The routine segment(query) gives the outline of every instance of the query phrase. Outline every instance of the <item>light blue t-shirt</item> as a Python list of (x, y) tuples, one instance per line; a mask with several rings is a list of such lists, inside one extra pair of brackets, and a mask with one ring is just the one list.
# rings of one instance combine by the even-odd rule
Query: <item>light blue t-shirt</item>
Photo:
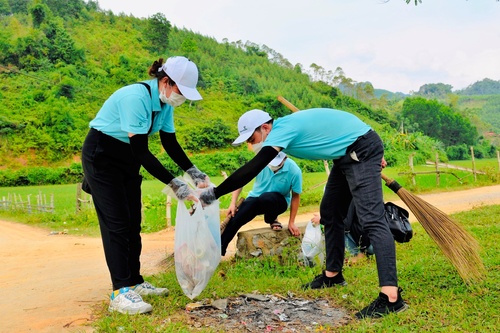
[(257, 197), (266, 192), (278, 192), (284, 196), (288, 206), (291, 204), (291, 193), (292, 191), (299, 194), (302, 192), (302, 173), (296, 162), (287, 157), (282, 168), (275, 173), (267, 166), (257, 175), (254, 185), (251, 191), (249, 192), (248, 197)]
[[(160, 103), (157, 78), (152, 80), (145, 81), (151, 88), (151, 98), (146, 87), (141, 84), (132, 84), (121, 88), (116, 91), (107, 99), (94, 119), (90, 122), (89, 126), (108, 135), (126, 143), (130, 143), (128, 133), (139, 134), (153, 134), (161, 130), (165, 132), (174, 133), (175, 131), (173, 115), (174, 108), (168, 104)], [(154, 123), (151, 132), (149, 132), (151, 125), (153, 111), (159, 111), (155, 114)]]
[(281, 147), (286, 154), (304, 159), (313, 160), (328, 160), (340, 158), (346, 154), (346, 148), (351, 144), (359, 137), (367, 133), (372, 128), (353, 114), (347, 112), (333, 109), (321, 108), (302, 110), (275, 120), (271, 131), (262, 146), (268, 146)]

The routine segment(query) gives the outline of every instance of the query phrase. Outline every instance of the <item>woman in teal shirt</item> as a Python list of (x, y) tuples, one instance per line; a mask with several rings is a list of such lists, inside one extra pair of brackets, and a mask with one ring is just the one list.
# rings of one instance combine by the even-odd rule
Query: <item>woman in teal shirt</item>
[(154, 79), (126, 86), (118, 90), (107, 99), (96, 116), (90, 123), (90, 129), (83, 145), (82, 154), (82, 162), (84, 173), (84, 190), (91, 193), (99, 221), (105, 256), (113, 287), (109, 310), (124, 313), (144, 313), (152, 311), (152, 306), (144, 301), (141, 296), (150, 294), (163, 295), (168, 293), (167, 288), (156, 288), (144, 280), (140, 273), (141, 235), (141, 188), (142, 178), (139, 172), (141, 165), (152, 175), (170, 187), (179, 200), (197, 200), (196, 196), (186, 183), (172, 175), (150, 151), (148, 147), (148, 139), (149, 135), (159, 132), (162, 145), (167, 153), (177, 165), (187, 172), (199, 187), (208, 186), (209, 178), (194, 166), (176, 140), (173, 117), (174, 107), (181, 105), (186, 100), (201, 100), (201, 96), (197, 90), (198, 72), (196, 65), (185, 57), (170, 57), (164, 64), (162, 58), (152, 64), (147, 73)]

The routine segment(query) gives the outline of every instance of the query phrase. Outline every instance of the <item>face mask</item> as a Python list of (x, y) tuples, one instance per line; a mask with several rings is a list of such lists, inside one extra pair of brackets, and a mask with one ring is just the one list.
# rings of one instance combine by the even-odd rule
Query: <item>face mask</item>
[[(261, 129), (261, 139), (262, 139), (260, 143), (252, 144), (252, 149), (255, 153), (256, 155), (262, 149), (263, 143), (265, 140), (264, 135), (264, 131), (263, 133)], [(267, 139), (267, 134), (266, 137)]]
[(279, 164), (281, 165), (275, 166), (268, 165), (270, 169), (274, 172), (276, 172), (282, 168), (283, 164)]
[(160, 100), (164, 103), (168, 104), (174, 107), (176, 107), (184, 103), (186, 99), (183, 95), (178, 94), (172, 91), (170, 97), (167, 97), (164, 91), (163, 90), (160, 94)]
[(264, 142), (259, 142), (261, 143), (253, 144), (252, 145), (252, 150), (256, 153), (254, 154), (258, 154), (258, 152), (262, 149), (263, 143)]

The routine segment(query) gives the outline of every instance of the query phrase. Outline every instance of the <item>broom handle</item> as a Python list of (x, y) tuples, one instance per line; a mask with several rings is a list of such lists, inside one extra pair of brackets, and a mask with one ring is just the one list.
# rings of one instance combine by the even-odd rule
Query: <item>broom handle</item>
[(387, 185), (391, 184), (393, 181), (393, 179), (389, 178), (389, 177), (382, 173), (381, 174), (381, 178), (385, 181)]
[[(220, 226), (220, 232), (222, 233), (226, 227), (229, 222), (231, 218), (232, 217), (228, 215), (223, 221)], [(236, 206), (236, 208), (240, 208), (239, 207), (245, 199), (246, 198), (242, 197), (237, 201)]]
[(279, 96), (277, 97), (278, 101), (279, 101), (293, 112), (296, 112), (300, 110), (290, 102), (287, 100), (282, 96)]

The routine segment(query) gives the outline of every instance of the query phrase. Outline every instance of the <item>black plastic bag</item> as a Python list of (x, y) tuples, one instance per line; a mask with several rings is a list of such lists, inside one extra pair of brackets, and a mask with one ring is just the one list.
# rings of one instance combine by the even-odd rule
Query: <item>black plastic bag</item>
[(393, 235), (395, 240), (400, 243), (404, 243), (410, 241), (413, 235), (413, 231), (410, 223), (408, 219), (409, 215), (408, 211), (390, 202), (385, 203), (386, 219), (388, 221), (390, 229)]
[[(395, 240), (400, 243), (405, 243), (410, 241), (413, 235), (413, 231), (409, 219), (409, 214), (407, 210), (390, 202), (384, 203), (385, 211), (385, 216), (392, 234)], [(360, 252), (364, 252), (371, 244), (367, 234), (363, 229), (356, 213), (354, 203), (351, 202), (346, 218), (344, 220), (345, 231), (349, 232), (360, 248)]]

